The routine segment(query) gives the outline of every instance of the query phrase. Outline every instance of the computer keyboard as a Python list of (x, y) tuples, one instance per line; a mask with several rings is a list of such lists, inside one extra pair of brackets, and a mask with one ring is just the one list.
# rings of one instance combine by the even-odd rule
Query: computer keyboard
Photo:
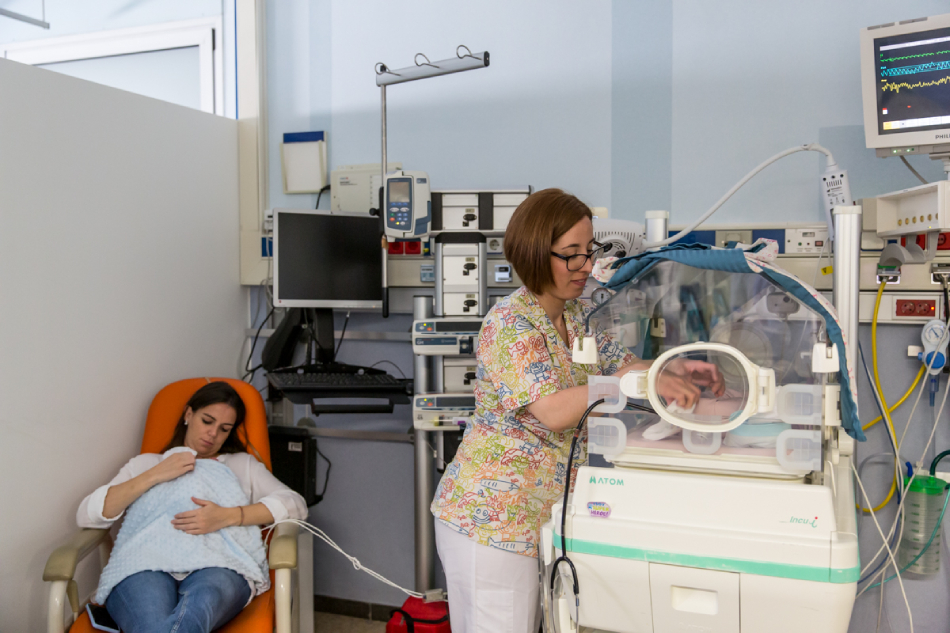
[(347, 390), (369, 390), (402, 386), (404, 382), (384, 373), (379, 374), (331, 372), (294, 373), (268, 373), (268, 379), (273, 386), (281, 391), (328, 390), (338, 389)]

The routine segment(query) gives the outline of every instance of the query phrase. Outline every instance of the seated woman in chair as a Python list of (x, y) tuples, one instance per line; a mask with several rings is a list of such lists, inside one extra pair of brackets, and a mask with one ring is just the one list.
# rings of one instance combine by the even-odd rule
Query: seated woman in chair
[(124, 633), (137, 633), (146, 631), (207, 632), (219, 628), (236, 616), (254, 596), (269, 589), (269, 576), (258, 526), (289, 518), (303, 520), (309, 515), (304, 499), (275, 478), (259, 460), (247, 453), (236, 432), (244, 422), (245, 406), (238, 393), (224, 381), (206, 384), (191, 397), (164, 454), (140, 454), (125, 464), (109, 484), (100, 487), (82, 501), (76, 516), (80, 527), (107, 528), (126, 513), (109, 564), (104, 568), (95, 601), (103, 603)]

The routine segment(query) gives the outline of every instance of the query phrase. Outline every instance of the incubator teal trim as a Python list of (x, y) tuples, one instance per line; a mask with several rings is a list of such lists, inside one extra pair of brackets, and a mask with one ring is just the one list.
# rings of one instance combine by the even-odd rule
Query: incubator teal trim
[[(569, 538), (566, 545), (570, 552), (697, 568), (782, 578), (839, 584), (856, 583), (860, 576), (860, 567), (840, 569), (704, 556), (657, 551)], [(554, 545), (560, 544), (560, 536), (555, 532)]]

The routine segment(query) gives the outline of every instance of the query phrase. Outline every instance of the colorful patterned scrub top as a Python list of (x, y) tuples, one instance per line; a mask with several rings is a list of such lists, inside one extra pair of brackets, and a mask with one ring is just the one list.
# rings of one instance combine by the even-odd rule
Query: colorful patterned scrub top
[[(493, 306), (486, 317), (479, 335), (477, 357), (476, 412), (473, 423), (469, 425), (453, 462), (449, 465), (439, 485), (431, 509), (436, 519), (479, 543), (536, 558), (540, 526), (551, 517), (551, 506), (562, 496), (572, 431), (552, 432), (528, 411), (527, 405), (560, 390), (587, 384), (588, 375), (610, 375), (637, 358), (605, 334), (598, 335), (599, 365), (577, 365), (570, 360), (573, 340), (584, 333), (584, 318), (592, 308), (578, 300), (567, 301), (564, 317), (569, 340), (563, 341), (534, 294), (523, 287)], [(572, 482), (578, 467), (587, 461), (586, 425), (579, 442), (579, 459), (573, 462)]]

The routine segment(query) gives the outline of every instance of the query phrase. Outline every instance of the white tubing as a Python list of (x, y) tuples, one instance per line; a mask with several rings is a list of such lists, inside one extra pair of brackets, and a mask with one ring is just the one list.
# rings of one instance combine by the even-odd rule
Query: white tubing
[[(735, 185), (711, 208), (698, 219), (673, 236), (657, 242), (644, 242), (644, 248), (656, 248), (671, 244), (694, 230), (711, 216), (731, 197), (754, 176), (771, 164), (784, 157), (802, 151), (815, 151), (825, 154), (828, 160), (828, 169), (837, 165), (830, 151), (816, 143), (810, 143), (787, 149), (769, 158), (751, 171)], [(829, 225), (829, 235), (833, 234), (833, 226)]]
[(409, 590), (398, 585), (384, 577), (380, 574), (364, 566), (354, 557), (349, 555), (320, 529), (306, 522), (294, 519), (286, 519), (276, 522), (264, 529), (265, 533), (273, 529), (278, 525), (288, 523), (296, 524), (322, 540), (349, 560), (355, 569), (363, 571), (379, 581), (401, 591), (407, 595), (421, 599), (425, 597), (425, 594)]

